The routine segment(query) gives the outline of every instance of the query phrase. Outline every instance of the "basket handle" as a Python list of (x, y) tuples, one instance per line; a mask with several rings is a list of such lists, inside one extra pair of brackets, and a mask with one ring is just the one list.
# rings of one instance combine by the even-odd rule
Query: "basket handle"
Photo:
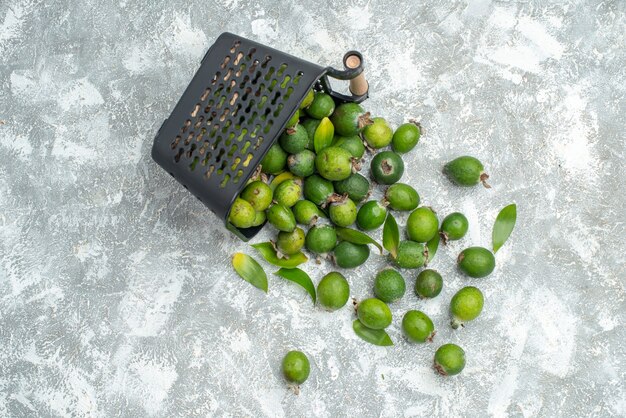
[(350, 80), (350, 84), (349, 89), (352, 95), (349, 96), (341, 94), (332, 90), (330, 83), (326, 83), (326, 88), (330, 95), (340, 100), (360, 103), (368, 97), (369, 86), (363, 72), (363, 55), (357, 51), (352, 50), (347, 52), (343, 58), (344, 70), (338, 70), (332, 67), (327, 67), (325, 74), (339, 80)]

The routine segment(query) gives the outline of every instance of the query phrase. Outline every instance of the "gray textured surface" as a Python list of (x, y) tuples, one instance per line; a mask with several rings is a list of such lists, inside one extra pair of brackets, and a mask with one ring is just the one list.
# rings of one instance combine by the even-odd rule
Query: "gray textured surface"
[[(319, 6), (283, 5), (246, 0), (149, 2), (74, 0), (0, 2), (0, 416), (341, 416), (624, 416), (626, 405), (624, 362), (625, 262), (625, 57), (626, 9), (624, 1), (519, 2), (477, 1), (399, 6), (398, 2), (318, 2)], [(239, 249), (253, 253), (226, 232), (212, 215), (149, 159), (152, 136), (190, 79), (208, 45), (224, 29), (241, 34), (320, 63), (337, 63), (346, 49), (357, 48), (366, 56), (372, 95), (366, 107), (397, 125), (412, 116), (421, 119), (427, 135), (408, 159), (405, 180), (418, 188), (424, 201), (443, 214), (462, 209), (472, 222), (469, 237), (440, 251), (433, 264), (445, 276), (444, 294), (426, 304), (409, 295), (392, 309), (396, 318), (390, 332), (397, 345), (389, 349), (368, 346), (351, 334), (351, 308), (330, 315), (314, 308), (300, 289), (271, 276), (268, 296), (237, 278), (229, 266), (230, 255)], [(453, 261), (460, 248), (471, 243), (489, 245), (491, 225), (499, 208), (517, 201), (520, 221), (512, 239), (498, 254), (495, 274), (482, 281), (467, 280), (454, 271)], [(492, 175), (493, 190), (451, 188), (439, 172), (444, 161), (467, 152), (484, 159)], [(467, 328), (453, 333), (447, 326), (446, 303), (455, 290), (468, 283), (478, 284), (486, 294), (486, 313)], [(402, 339), (397, 320), (406, 309), (419, 307), (432, 316), (439, 330), (434, 345), (411, 346)], [(286, 389), (279, 372), (280, 357), (290, 348), (304, 349), (312, 360), (312, 375), (298, 397)], [(453, 379), (438, 378), (429, 367), (435, 347), (447, 340), (461, 344), (469, 354), (465, 373)], [(385, 261), (375, 255), (366, 266), (347, 273), (355, 297), (369, 296), (373, 274)], [(331, 266), (306, 266), (316, 282)], [(267, 229), (258, 240), (272, 236)]]

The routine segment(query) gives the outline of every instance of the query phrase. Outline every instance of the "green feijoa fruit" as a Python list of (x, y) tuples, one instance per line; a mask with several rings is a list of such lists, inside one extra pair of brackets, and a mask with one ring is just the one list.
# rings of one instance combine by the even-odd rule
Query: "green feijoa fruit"
[(337, 133), (342, 136), (349, 136), (358, 134), (367, 126), (372, 124), (373, 122), (370, 117), (370, 113), (365, 111), (359, 104), (352, 102), (348, 102), (337, 106), (330, 118), (334, 126)]
[(310, 89), (307, 94), (299, 106), (299, 109), (303, 109), (307, 107), (313, 102), (315, 93), (313, 89)]
[(411, 151), (417, 144), (420, 138), (421, 130), (419, 123), (410, 122), (400, 125), (393, 134), (392, 145), (393, 150), (399, 153), (405, 153)]
[(314, 151), (314, 136), (317, 129), (321, 122), (321, 120), (309, 118), (303, 120), (300, 124), (306, 130), (308, 138), (308, 142), (306, 148), (310, 150)]
[(240, 194), (240, 197), (248, 202), (257, 211), (263, 211), (268, 208), (272, 201), (273, 197), (273, 192), (269, 185), (259, 180), (249, 183)]
[(438, 232), (439, 223), (436, 214), (428, 207), (421, 207), (414, 210), (407, 219), (406, 229), (408, 238), (413, 241), (420, 242), (427, 242), (435, 236)]
[(265, 211), (257, 211), (255, 215), (255, 218), (251, 226), (259, 226), (263, 224), (266, 220), (266, 216)]
[(309, 138), (306, 129), (300, 125), (295, 126), (290, 128), (287, 128), (279, 138), (279, 143), (283, 150), (290, 154), (296, 154), (304, 150), (308, 144)]
[(317, 287), (317, 300), (324, 308), (330, 311), (334, 311), (344, 306), (348, 301), (350, 294), (350, 290), (348, 282), (342, 274), (337, 272), (330, 272), (322, 278)]
[(337, 201), (331, 203), (328, 208), (330, 220), (336, 225), (342, 227), (346, 227), (352, 225), (356, 221), (357, 213), (357, 209), (356, 205), (352, 200), (347, 197), (342, 197)]
[(295, 218), (290, 208), (287, 207), (281, 204), (274, 204), (267, 209), (266, 214), (267, 219), (270, 224), (280, 231), (284, 231), (289, 232), (293, 231), (296, 226)]
[(229, 222), (234, 226), (238, 228), (248, 228), (252, 226), (256, 217), (256, 212), (254, 208), (250, 203), (245, 200), (240, 198), (236, 198), (231, 207), (229, 215)]
[(376, 298), (370, 298), (362, 301), (358, 304), (357, 311), (357, 315), (362, 324), (371, 329), (383, 329), (390, 325), (392, 321), (392, 315), (388, 306), (382, 301)]
[(281, 172), (284, 168), (286, 164), (287, 158), (287, 154), (281, 147), (278, 143), (274, 143), (270, 148), (267, 153), (264, 157), (261, 162), (262, 172), (269, 174), (275, 175)]
[(333, 112), (335, 108), (335, 103), (331, 96), (325, 93), (321, 92), (316, 92), (312, 102), (305, 110), (308, 115), (313, 118), (322, 120), (325, 117), (329, 117)]
[(425, 254), (425, 244), (412, 241), (401, 241), (398, 246), (397, 255), (395, 261), (398, 267), (408, 269), (412, 269), (422, 267), (426, 261)]
[(316, 155), (315, 163), (318, 173), (327, 180), (336, 181), (342, 180), (348, 178), (352, 173), (352, 156), (349, 152), (342, 148), (332, 146), (323, 149)]
[(404, 163), (400, 155), (392, 151), (381, 151), (372, 158), (370, 166), (372, 176), (377, 183), (388, 185), (395, 183), (401, 178), (404, 172)]
[(487, 188), (491, 187), (485, 181), (490, 177), (484, 170), (484, 166), (479, 160), (474, 157), (468, 156), (461, 156), (445, 164), (443, 171), (446, 176), (455, 184), (461, 186), (473, 186), (481, 182)]
[(310, 372), (310, 364), (306, 355), (300, 351), (289, 351), (283, 359), (282, 366), (283, 375), (288, 382), (300, 385), (305, 382), (309, 376)]
[(316, 222), (319, 217), (325, 217), (319, 208), (312, 202), (308, 200), (299, 200), (292, 208), (297, 223), (308, 226), (312, 225)]
[(425, 269), (418, 274), (415, 284), (415, 293), (418, 297), (423, 298), (431, 298), (435, 297), (440, 294), (443, 286), (443, 282), (442, 277), (438, 272), (432, 269)]
[(353, 157), (358, 159), (362, 158), (365, 152), (365, 147), (362, 140), (357, 134), (353, 136), (344, 137), (342, 136), (335, 136), (332, 145), (345, 149), (351, 153)]
[(368, 201), (359, 208), (357, 215), (357, 224), (360, 229), (365, 230), (373, 230), (380, 227), (384, 222), (387, 215), (387, 210), (384, 205), (377, 201)]
[(464, 324), (478, 317), (482, 311), (484, 303), (484, 298), (482, 293), (477, 287), (468, 286), (461, 289), (455, 294), (451, 300), (450, 305), (451, 324), (452, 328), (456, 329), (460, 326), (464, 326)]
[(316, 174), (315, 174), (305, 178), (303, 188), (304, 197), (319, 206), (326, 204), (328, 200), (334, 193), (333, 183)]
[(380, 117), (376, 117), (372, 119), (372, 123), (364, 127), (362, 133), (363, 137), (370, 147), (377, 149), (385, 147), (391, 143), (393, 135), (393, 131), (385, 119)]
[(358, 173), (353, 173), (346, 179), (334, 182), (335, 192), (341, 195), (347, 194), (349, 198), (356, 202), (362, 201), (370, 193), (370, 183), (365, 177)]
[(295, 175), (303, 178), (312, 175), (315, 171), (315, 153), (310, 150), (306, 149), (296, 154), (293, 154), (288, 157), (287, 163), (289, 171)]
[(406, 286), (403, 276), (396, 270), (390, 268), (379, 271), (375, 278), (374, 287), (374, 293), (377, 298), (387, 303), (392, 303), (402, 298), (405, 294)]
[(453, 344), (444, 344), (437, 349), (434, 359), (434, 367), (438, 373), (444, 376), (449, 376), (459, 374), (464, 368), (466, 363), (464, 350), (456, 344)]
[(460, 253), (457, 259), (458, 266), (462, 272), (471, 277), (478, 278), (485, 277), (492, 273), (495, 267), (495, 257), (491, 251), (482, 247), (469, 247)]
[(334, 249), (337, 243), (337, 237), (335, 229), (332, 226), (324, 225), (322, 226), (314, 226), (306, 233), (305, 244), (306, 248), (313, 253), (320, 254), (328, 253)]
[(419, 205), (420, 199), (418, 192), (411, 186), (403, 183), (397, 183), (390, 186), (385, 193), (385, 200), (390, 208), (397, 211), (407, 211), (414, 210)]
[(410, 341), (418, 343), (432, 342), (435, 335), (434, 325), (431, 319), (423, 312), (415, 310), (409, 310), (404, 316), (402, 322), (402, 327), (405, 334)]
[(302, 196), (302, 180), (298, 178), (293, 179), (285, 180), (277, 186), (275, 190), (273, 195), (274, 201), (287, 207), (292, 207)]
[(294, 127), (298, 124), (300, 113), (299, 109), (298, 111), (297, 109), (296, 111), (292, 117), (291, 117), (287, 123), (286, 127), (289, 128)]
[(276, 242), (276, 246), (281, 253), (285, 255), (292, 255), (297, 253), (301, 250), (304, 245), (305, 239), (305, 235), (304, 231), (300, 228), (296, 227), (293, 231), (289, 232), (282, 231), (278, 233)]
[(342, 268), (354, 268), (361, 265), (369, 258), (370, 250), (368, 245), (360, 244), (356, 244), (346, 241), (341, 241), (334, 249), (334, 257), (336, 265)]
[(445, 217), (441, 224), (441, 235), (445, 243), (452, 240), (458, 240), (464, 237), (468, 230), (469, 224), (467, 218), (463, 214), (458, 212), (455, 212), (450, 214)]

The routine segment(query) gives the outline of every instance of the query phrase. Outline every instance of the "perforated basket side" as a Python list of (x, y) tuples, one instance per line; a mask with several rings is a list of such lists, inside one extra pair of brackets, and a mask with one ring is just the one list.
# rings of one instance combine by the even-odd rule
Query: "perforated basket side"
[[(155, 139), (152, 154), (155, 161), (227, 223), (227, 217), (232, 203), (298, 107), (308, 91), (325, 72), (324, 68), (231, 33), (223, 33), (206, 54), (200, 67), (170, 116), (163, 124)], [(230, 229), (244, 239), (254, 236), (259, 228), (247, 230)]]

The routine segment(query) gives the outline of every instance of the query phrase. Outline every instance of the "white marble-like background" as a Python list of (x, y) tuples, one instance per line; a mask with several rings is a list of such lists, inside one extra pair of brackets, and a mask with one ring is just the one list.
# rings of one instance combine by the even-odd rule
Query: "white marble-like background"
[[(625, 371), (626, 160), (626, 3), (620, 0), (419, 2), (375, 1), (265, 2), (250, 0), (200, 1), (0, 0), (0, 416), (154, 417), (193, 416), (382, 416), (610, 417), (626, 415)], [(435, 300), (421, 303), (410, 293), (392, 309), (396, 320), (389, 331), (397, 346), (385, 349), (364, 344), (351, 333), (351, 307), (331, 315), (313, 307), (302, 290), (272, 275), (268, 296), (239, 279), (229, 267), (233, 251), (253, 251), (228, 233), (210, 213), (150, 159), (152, 137), (191, 78), (209, 44), (226, 29), (318, 63), (339, 65), (344, 51), (357, 48), (365, 55), (372, 94), (366, 108), (397, 125), (414, 116), (422, 121), (426, 135), (408, 159), (404, 181), (416, 186), (424, 202), (443, 214), (461, 209), (472, 222), (466, 240), (441, 249), (432, 265), (443, 273), (444, 292)], [(499, 209), (512, 201), (518, 204), (518, 225), (511, 240), (498, 254), (495, 274), (481, 281), (464, 278), (453, 269), (455, 255), (468, 244), (489, 245), (492, 223)], [(492, 190), (453, 188), (440, 173), (443, 162), (466, 152), (481, 158), (492, 176)], [(486, 294), (485, 314), (465, 329), (453, 333), (447, 326), (447, 301), (459, 287), (476, 283)], [(412, 307), (430, 314), (439, 330), (434, 345), (410, 346), (401, 336), (399, 318)], [(286, 389), (278, 368), (284, 352), (295, 347), (309, 353), (313, 371), (298, 397)], [(432, 373), (431, 362), (435, 347), (449, 340), (465, 347), (469, 362), (462, 375), (445, 380)], [(373, 275), (386, 261), (375, 254), (365, 266), (346, 273), (356, 298), (370, 296)], [(305, 266), (316, 282), (331, 266)], [(269, 227), (255, 241), (271, 238)], [(416, 273), (406, 273), (411, 288)]]

